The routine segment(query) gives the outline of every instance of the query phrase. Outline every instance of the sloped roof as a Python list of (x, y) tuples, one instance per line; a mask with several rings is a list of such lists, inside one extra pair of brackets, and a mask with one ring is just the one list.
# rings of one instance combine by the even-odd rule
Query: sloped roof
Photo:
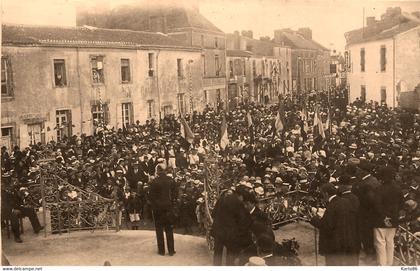
[(99, 12), (90, 12), (92, 11), (77, 14), (77, 25), (90, 25), (103, 28), (116, 29), (127, 29), (145, 31), (151, 31), (149, 22), (149, 18), (155, 16), (164, 16), (166, 19), (167, 32), (172, 32), (188, 28), (193, 28), (216, 32), (223, 34), (224, 33), (201, 14), (197, 10), (179, 7), (165, 8), (157, 7), (153, 8), (149, 8), (126, 6), (122, 6), (111, 11)]
[[(224, 33), (211, 22), (200, 13), (192, 10), (184, 9), (185, 15), (186, 13), (187, 21), (182, 22), (184, 23), (186, 27), (191, 27), (200, 29), (204, 30), (208, 30), (216, 32)], [(174, 25), (173, 28), (179, 28), (179, 26)]]
[(45, 26), (9, 25), (2, 25), (2, 45), (10, 44), (17, 45), (58, 45), (74, 47), (74, 46), (89, 47), (130, 47), (134, 48), (144, 46), (151, 46), (193, 49), (193, 47), (188, 47), (182, 42), (163, 34), (128, 30), (121, 30), (81, 27), (67, 27)]
[(420, 25), (419, 23), (412, 21), (407, 21), (393, 25), (388, 26), (390, 27), (384, 29), (379, 25), (371, 27), (362, 28), (345, 33), (346, 40), (348, 45), (366, 42), (385, 39), (391, 38), (398, 34), (405, 32)]
[(323, 46), (315, 41), (306, 39), (300, 35), (285, 31), (283, 32), (282, 33), (282, 37), (285, 44), (293, 48), (298, 49), (321, 50), (328, 51), (328, 49)]
[(236, 50), (226, 50), (226, 56), (229, 57), (250, 57), (252, 56), (252, 52), (251, 52), (244, 50), (238, 50), (234, 49)]

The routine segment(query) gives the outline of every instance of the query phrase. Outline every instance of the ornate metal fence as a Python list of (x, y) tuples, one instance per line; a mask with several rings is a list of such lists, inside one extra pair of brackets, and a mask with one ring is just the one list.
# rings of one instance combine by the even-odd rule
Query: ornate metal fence
[[(40, 202), (43, 208), (44, 220), (44, 225), (51, 224), (51, 233), (58, 233), (85, 230), (106, 229), (114, 229), (119, 230), (120, 218), (120, 211), (114, 200), (105, 198), (96, 193), (86, 191), (69, 183), (54, 173), (50, 171), (48, 167), (43, 167), (39, 179), (39, 184), (32, 185), (31, 189), (35, 203)], [(47, 226), (45, 229), (45, 236), (47, 233)], [(49, 211), (49, 217), (45, 214)]]
[(420, 261), (420, 238), (409, 231), (409, 230), (402, 226), (399, 226), (396, 234), (395, 241), (395, 252), (394, 257), (403, 265), (418, 266)]

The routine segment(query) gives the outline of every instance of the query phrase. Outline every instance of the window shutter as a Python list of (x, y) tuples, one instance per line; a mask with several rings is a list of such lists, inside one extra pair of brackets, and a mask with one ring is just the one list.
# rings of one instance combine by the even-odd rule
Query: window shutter
[(72, 112), (71, 110), (67, 110), (67, 115), (68, 131), (68, 137), (71, 137), (72, 135), (72, 124), (73, 126), (72, 117)]
[(109, 121), (109, 109), (108, 104), (104, 104), (103, 106), (104, 118), (104, 125), (108, 125)]
[(13, 74), (12, 65), (10, 57), (8, 57), (6, 61), (7, 71), (7, 79), (8, 77), (7, 86), (9, 94), (9, 96), (13, 96), (14, 92), (13, 94)]
[(130, 113), (129, 111), (130, 117), (130, 124), (133, 124), (134, 122), (134, 108), (133, 103), (130, 103), (130, 111), (129, 109)]

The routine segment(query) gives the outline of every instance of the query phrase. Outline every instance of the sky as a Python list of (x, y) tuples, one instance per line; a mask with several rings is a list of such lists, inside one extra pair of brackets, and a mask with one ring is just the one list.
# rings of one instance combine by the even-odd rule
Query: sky
[[(232, 0), (195, 0), (194, 4), (198, 5), (201, 13), (218, 27), (226, 33), (231, 33), (236, 30), (252, 30), (256, 39), (263, 35), (273, 37), (274, 29), (289, 28), (296, 30), (301, 27), (311, 27), (313, 34), (312, 38), (331, 50), (343, 51), (345, 45), (344, 32), (363, 27), (363, 12), (366, 17), (375, 15), (378, 20), (388, 7), (400, 6), (404, 12), (420, 11), (420, 1), (369, 0)], [(102, 8), (112, 8), (122, 4), (137, 4), (143, 0), (2, 0), (2, 22), (23, 24), (76, 26), (76, 9), (81, 7), (97, 9)], [(179, 2), (180, 0), (159, 0), (168, 4), (172, 1)], [(151, 1), (144, 0), (141, 4), (148, 5)], [(192, 4), (191, 0), (182, 0), (188, 4)]]

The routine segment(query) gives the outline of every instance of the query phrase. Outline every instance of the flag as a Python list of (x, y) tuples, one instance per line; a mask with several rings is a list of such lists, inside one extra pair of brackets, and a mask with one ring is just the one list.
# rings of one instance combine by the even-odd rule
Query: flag
[(249, 111), (247, 113), (247, 122), (249, 133), (250, 139), (250, 143), (253, 144), (254, 144), (254, 128), (253, 124), (252, 117)]
[(278, 133), (284, 129), (283, 121), (282, 120), (280, 114), (280, 112), (277, 112), (277, 114), (275, 122), (275, 128), (277, 133)]
[[(322, 120), (319, 115), (319, 110), (317, 107), (315, 110), (313, 126), (314, 130), (314, 135), (315, 135), (317, 131), (318, 136), (319, 135), (323, 138), (325, 138), (325, 134), (323, 125)], [(317, 125), (317, 130), (316, 128)]]
[(304, 107), (300, 113), (301, 120), (306, 121), (308, 118), (307, 111), (305, 107)]
[(224, 150), (229, 143), (227, 128), (227, 124), (225, 116), (223, 116), (221, 127), (221, 132), (220, 147)]
[(185, 119), (181, 116), (180, 121), (181, 119), (181, 137), (183, 137), (187, 142), (191, 144), (194, 140), (194, 135), (188, 124)]
[(275, 126), (274, 124), (277, 133), (284, 130), (284, 119), (285, 115), (284, 108), (283, 104), (279, 104), (279, 107), (278, 112), (276, 117)]
[(329, 130), (331, 124), (329, 123), (331, 122), (330, 117), (330, 113), (328, 109), (328, 115), (325, 125), (325, 130)]
[(248, 110), (247, 115), (247, 120), (248, 128), (252, 126), (253, 124), (252, 118), (250, 113)]

